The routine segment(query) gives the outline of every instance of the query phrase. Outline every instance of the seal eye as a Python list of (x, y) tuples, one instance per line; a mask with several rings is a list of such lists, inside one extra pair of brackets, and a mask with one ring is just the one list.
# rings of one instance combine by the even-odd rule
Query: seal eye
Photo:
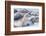
[(14, 13), (18, 12), (15, 8)]
[(27, 23), (27, 26), (29, 26), (29, 23)]
[(18, 14), (14, 16), (14, 21), (21, 19), (23, 16), (20, 14)]

